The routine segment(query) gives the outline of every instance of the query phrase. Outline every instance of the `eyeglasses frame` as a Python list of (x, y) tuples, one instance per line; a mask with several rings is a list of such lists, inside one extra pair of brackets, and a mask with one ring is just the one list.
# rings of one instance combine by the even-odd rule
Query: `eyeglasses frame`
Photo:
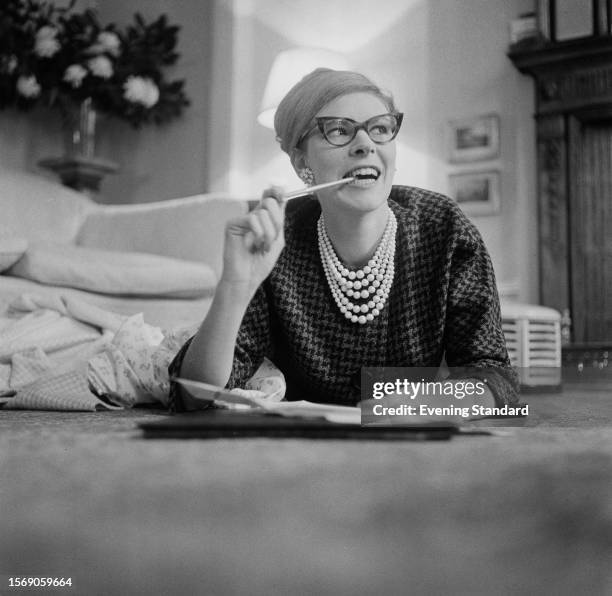
[[(349, 145), (355, 138), (360, 130), (365, 130), (367, 135), (375, 144), (382, 145), (386, 144), (395, 139), (401, 127), (404, 114), (401, 112), (387, 112), (382, 114), (376, 115), (360, 123), (350, 118), (333, 116), (323, 116), (314, 118), (315, 123), (301, 136), (296, 145), (299, 146), (312, 132), (318, 128), (326, 142), (335, 147), (343, 147)], [(324, 126), (325, 122), (331, 120), (342, 120), (347, 121), (355, 125), (354, 134), (351, 139), (344, 143), (340, 144), (332, 143), (327, 137), (324, 130)], [(392, 116), (396, 119), (397, 125), (392, 137), (386, 141), (375, 141), (370, 135), (367, 128), (368, 123), (377, 118), (383, 117), (381, 116)]]

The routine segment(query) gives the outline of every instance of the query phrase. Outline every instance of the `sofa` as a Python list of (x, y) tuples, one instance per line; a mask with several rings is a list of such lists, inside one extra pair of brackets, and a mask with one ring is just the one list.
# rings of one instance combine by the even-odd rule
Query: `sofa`
[[(0, 168), (0, 408), (63, 410), (98, 410), (160, 402), (165, 406), (169, 384), (167, 368), (173, 356), (206, 316), (222, 266), (223, 235), (226, 221), (247, 211), (248, 205), (217, 192), (138, 205), (104, 205), (44, 177), (29, 173)], [(270, 379), (255, 376), (250, 388), (258, 389), (270, 385)], [(276, 376), (272, 382), (275, 391), (283, 386)]]
[(202, 320), (209, 306), (222, 265), (224, 222), (247, 211), (247, 205), (220, 193), (205, 194), (152, 203), (111, 205), (98, 204), (88, 197), (41, 176), (19, 171), (0, 169), (0, 314), (16, 298), (24, 293), (49, 296), (77, 296), (101, 308), (125, 315), (142, 312), (146, 322), (167, 329), (196, 324)]

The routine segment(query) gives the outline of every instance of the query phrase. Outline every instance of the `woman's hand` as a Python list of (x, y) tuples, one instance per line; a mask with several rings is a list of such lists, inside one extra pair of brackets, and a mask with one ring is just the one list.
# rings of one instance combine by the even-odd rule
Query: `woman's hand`
[(248, 291), (248, 296), (252, 295), (269, 274), (274, 266), (284, 246), (284, 213), (283, 190), (277, 186), (264, 191), (260, 204), (248, 214), (232, 220), (226, 226), (223, 267), (221, 281), (227, 284), (240, 286)]
[(258, 287), (269, 274), (277, 260), (284, 245), (284, 208), (283, 193), (280, 188), (272, 188), (265, 191), (258, 207), (246, 215), (231, 220), (226, 226), (223, 271), (211, 305), (203, 322), (186, 352), (180, 370), (181, 376), (222, 387), (226, 385), (231, 373), (237, 336), (248, 305)]

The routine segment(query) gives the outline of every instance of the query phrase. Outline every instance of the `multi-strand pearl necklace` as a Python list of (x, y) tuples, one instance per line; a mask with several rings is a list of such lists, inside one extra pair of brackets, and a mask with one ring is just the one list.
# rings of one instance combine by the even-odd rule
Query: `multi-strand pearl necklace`
[(333, 247), (326, 230), (323, 214), (319, 218), (317, 226), (319, 250), (324, 270), (331, 292), (338, 307), (345, 317), (354, 323), (365, 324), (379, 315), (388, 298), (394, 277), (394, 262), (396, 239), (397, 221), (393, 212), (389, 210), (389, 217), (382, 237), (374, 255), (362, 269), (350, 270), (342, 264)]

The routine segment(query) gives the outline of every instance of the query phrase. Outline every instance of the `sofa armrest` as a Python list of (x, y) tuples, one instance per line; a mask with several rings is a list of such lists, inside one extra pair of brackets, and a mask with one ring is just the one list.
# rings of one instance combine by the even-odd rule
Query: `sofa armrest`
[(212, 266), (218, 276), (221, 272), (225, 225), (228, 220), (247, 212), (247, 203), (233, 200), (223, 193), (211, 193), (151, 203), (127, 205), (102, 205), (94, 212), (89, 214), (82, 226), (77, 237), (77, 244), (88, 247), (130, 252), (144, 252), (206, 263)]
[(0, 164), (0, 236), (21, 237), (33, 241), (54, 242), (60, 244), (72, 244), (88, 214), (96, 209), (97, 205), (85, 195), (39, 175), (24, 171), (3, 168)]

